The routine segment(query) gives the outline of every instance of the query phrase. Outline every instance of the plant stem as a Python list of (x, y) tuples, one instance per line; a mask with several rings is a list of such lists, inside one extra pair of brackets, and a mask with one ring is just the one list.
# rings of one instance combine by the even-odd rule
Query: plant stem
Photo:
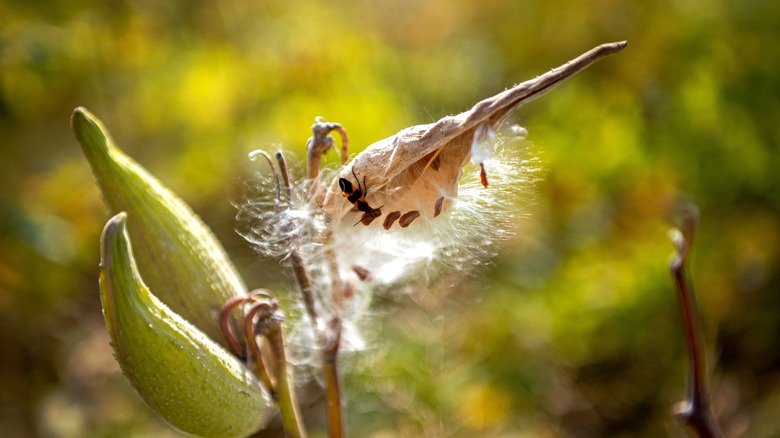
[[(262, 374), (261, 379), (270, 382), (257, 341), (258, 334), (266, 339), (272, 362), (270, 368), (274, 374), (272, 394), (279, 408), (286, 436), (292, 438), (304, 438), (306, 434), (301, 421), (300, 414), (290, 378), (290, 371), (288, 370), (282, 324), (284, 318), (275, 299), (263, 300), (257, 299), (247, 311), (245, 317), (245, 330), (252, 359), (255, 366)], [(253, 322), (257, 315), (257, 323)]]
[(344, 425), (343, 412), (341, 402), (341, 391), (337, 365), (338, 351), (340, 343), (341, 323), (341, 318), (333, 318), (330, 323), (329, 333), (333, 333), (335, 337), (329, 339), (328, 346), (322, 352), (322, 359), (323, 373), (325, 382), (327, 423), (328, 427), (328, 438), (339, 438), (344, 436)]
[[(290, 256), (292, 266), (301, 294), (306, 310), (316, 333), (318, 325), (318, 317), (314, 299), (314, 288), (304, 261), (300, 253), (300, 243), (298, 239), (294, 239)], [(276, 153), (276, 157), (281, 171), (288, 207), (292, 207), (292, 189), (291, 180), (288, 167), (284, 156), (281, 151)]]
[(721, 438), (722, 435), (710, 406), (703, 332), (695, 296), (692, 285), (685, 276), (685, 265), (692, 245), (697, 214), (690, 210), (686, 215), (683, 233), (676, 244), (678, 252), (671, 262), (670, 269), (674, 277), (685, 330), (686, 342), (690, 363), (689, 392), (688, 400), (679, 404), (676, 412), (677, 418), (699, 438)]
[[(341, 389), (337, 363), (342, 321), (341, 317), (344, 297), (343, 284), (336, 261), (337, 259), (328, 246), (331, 235), (329, 227), (324, 233), (323, 238), (330, 279), (332, 306), (334, 313), (325, 330), (320, 334), (322, 349), (321, 357), (326, 401), (326, 414), (328, 429), (328, 438), (340, 438), (344, 436), (344, 421), (341, 400)], [(346, 131), (339, 123), (326, 123), (323, 119), (318, 119), (316, 124), (312, 126), (313, 136), (307, 143), (307, 176), (311, 185), (309, 189), (310, 203), (320, 205), (321, 196), (320, 192), (319, 177), (323, 155), (333, 147), (334, 139), (329, 135), (332, 130), (338, 132), (342, 141), (342, 149), (340, 154), (342, 165), (346, 165), (348, 158), (348, 137)]]
[(266, 331), (264, 334), (270, 347), (275, 364), (274, 368), (276, 371), (276, 387), (277, 401), (280, 407), (281, 414), (286, 433), (289, 438), (302, 438), (306, 436), (305, 430), (303, 429), (297, 402), (295, 398), (295, 394), (292, 388), (292, 382), (287, 365), (286, 353), (281, 321), (274, 317), (271, 317)]

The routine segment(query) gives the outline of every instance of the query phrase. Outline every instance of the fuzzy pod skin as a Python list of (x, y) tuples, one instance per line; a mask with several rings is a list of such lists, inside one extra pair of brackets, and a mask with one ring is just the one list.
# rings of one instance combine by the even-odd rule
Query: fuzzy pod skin
[[(228, 299), (247, 294), (247, 288), (216, 237), (187, 204), (134, 161), (117, 148), (102, 123), (84, 108), (80, 107), (73, 112), (71, 123), (74, 134), (81, 145), (103, 195), (104, 201), (111, 215), (124, 211), (132, 218), (128, 225), (130, 234), (137, 249), (135, 256), (139, 270), (150, 287), (167, 306), (223, 345), (228, 345), (219, 324), (219, 310)], [(234, 312), (232, 324), (236, 333), (242, 333), (238, 315)]]
[(272, 402), (257, 380), (241, 362), (197, 328), (175, 313), (152, 294), (143, 282), (136, 267), (126, 227), (126, 213), (121, 213), (108, 220), (101, 239), (100, 291), (105, 320), (115, 354), (125, 376), (145, 402), (172, 426), (184, 432), (203, 437), (243, 437), (251, 434), (265, 425), (273, 413)]

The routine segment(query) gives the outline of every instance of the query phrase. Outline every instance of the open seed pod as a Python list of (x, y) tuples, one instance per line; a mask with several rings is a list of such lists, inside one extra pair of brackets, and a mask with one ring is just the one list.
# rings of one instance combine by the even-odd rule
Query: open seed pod
[[(518, 212), (512, 209), (515, 203), (512, 195), (522, 195), (535, 178), (533, 160), (527, 156), (526, 130), (520, 127), (498, 130), (500, 123), (518, 106), (537, 97), (576, 74), (601, 57), (620, 51), (628, 43), (618, 42), (599, 46), (555, 69), (479, 102), (466, 112), (445, 117), (434, 123), (407, 128), (395, 135), (372, 144), (342, 168), (329, 184), (322, 205), (330, 233), (327, 240), (339, 271), (334, 277), (354, 282), (373, 281), (380, 284), (397, 285), (402, 278), (413, 278), (424, 283), (439, 270), (426, 269), (435, 264), (444, 264), (462, 273), (490, 257), (494, 242), (510, 236)], [(478, 171), (464, 177), (464, 168), (471, 160), (481, 166), (481, 178), (476, 178)]]
[[(585, 68), (599, 58), (617, 52), (626, 46), (626, 41), (599, 46), (560, 67), (478, 103), (470, 110), (460, 114), (445, 117), (435, 123), (410, 127), (393, 136), (372, 144), (341, 170), (327, 191), (323, 206), (333, 224), (345, 221), (347, 225), (361, 223), (366, 226), (389, 229), (396, 226), (405, 227), (434, 218), (450, 209), (458, 194), (458, 187), (463, 167), (472, 159), (472, 148), (482, 141), (481, 136), (494, 132), (505, 117), (521, 104), (541, 95)], [(347, 196), (359, 191), (366, 204), (357, 203), (358, 196)]]

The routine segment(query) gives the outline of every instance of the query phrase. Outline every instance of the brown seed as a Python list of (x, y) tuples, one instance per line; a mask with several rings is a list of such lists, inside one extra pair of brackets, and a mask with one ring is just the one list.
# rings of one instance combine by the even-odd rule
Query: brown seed
[(364, 225), (367, 226), (376, 218), (380, 216), (381, 216), (381, 210), (379, 209), (372, 209), (369, 211), (365, 212), (361, 218), (360, 222)]
[(354, 296), (354, 286), (350, 283), (352, 282), (346, 282), (344, 286), (343, 293), (343, 297), (348, 300), (352, 299)]
[(400, 211), (395, 211), (390, 213), (386, 216), (386, 217), (384, 221), (383, 226), (388, 231), (393, 224), (401, 215)]
[(361, 281), (365, 281), (369, 278), (370, 274), (369, 270), (361, 266), (357, 265), (352, 265), (352, 269), (356, 274)]
[(417, 218), (420, 214), (418, 210), (414, 210), (406, 213), (399, 219), (399, 225), (403, 228), (405, 228), (409, 226), (413, 220)]
[(487, 176), (485, 168), (484, 163), (480, 163), (481, 170), (480, 172), (480, 176), (482, 185), (486, 188), (488, 187), (488, 183)]
[(444, 198), (442, 195), (436, 202), (434, 208), (434, 218), (441, 214), (442, 209), (443, 205)]

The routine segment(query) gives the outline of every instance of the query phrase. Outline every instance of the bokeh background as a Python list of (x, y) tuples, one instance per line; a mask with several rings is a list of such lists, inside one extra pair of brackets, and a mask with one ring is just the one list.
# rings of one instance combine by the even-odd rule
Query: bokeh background
[[(452, 289), (378, 299), (372, 350), (344, 357), (348, 428), (351, 436), (382, 437), (685, 437), (672, 415), (673, 405), (684, 397), (687, 367), (678, 308), (667, 264), (672, 248), (665, 233), (678, 222), (684, 202), (697, 204), (702, 212), (691, 266), (706, 329), (714, 408), (728, 436), (774, 437), (780, 435), (780, 68), (780, 1), (756, 0), (629, 2), (610, 0), (588, 2), (491, 0), (285, 1), (214, 0), (188, 1), (4, 0), (0, 5), (0, 435), (10, 437), (179, 437), (141, 403), (116, 368), (103, 326), (97, 284), (99, 234), (107, 217), (91, 173), (68, 126), (72, 109), (82, 104), (103, 120), (120, 146), (191, 204), (218, 235), (249, 284), (283, 291), (292, 285), (274, 260), (259, 259), (235, 233), (235, 205), (253, 171), (246, 153), (281, 146), (301, 158), (315, 115), (346, 126), (354, 152), (409, 125), (431, 122), (558, 65), (600, 43), (628, 39), (630, 46), (516, 112), (512, 120), (527, 127), (546, 170), (518, 236), (505, 244), (491, 265)], [(308, 408), (312, 436), (323, 436), (321, 407)]]

